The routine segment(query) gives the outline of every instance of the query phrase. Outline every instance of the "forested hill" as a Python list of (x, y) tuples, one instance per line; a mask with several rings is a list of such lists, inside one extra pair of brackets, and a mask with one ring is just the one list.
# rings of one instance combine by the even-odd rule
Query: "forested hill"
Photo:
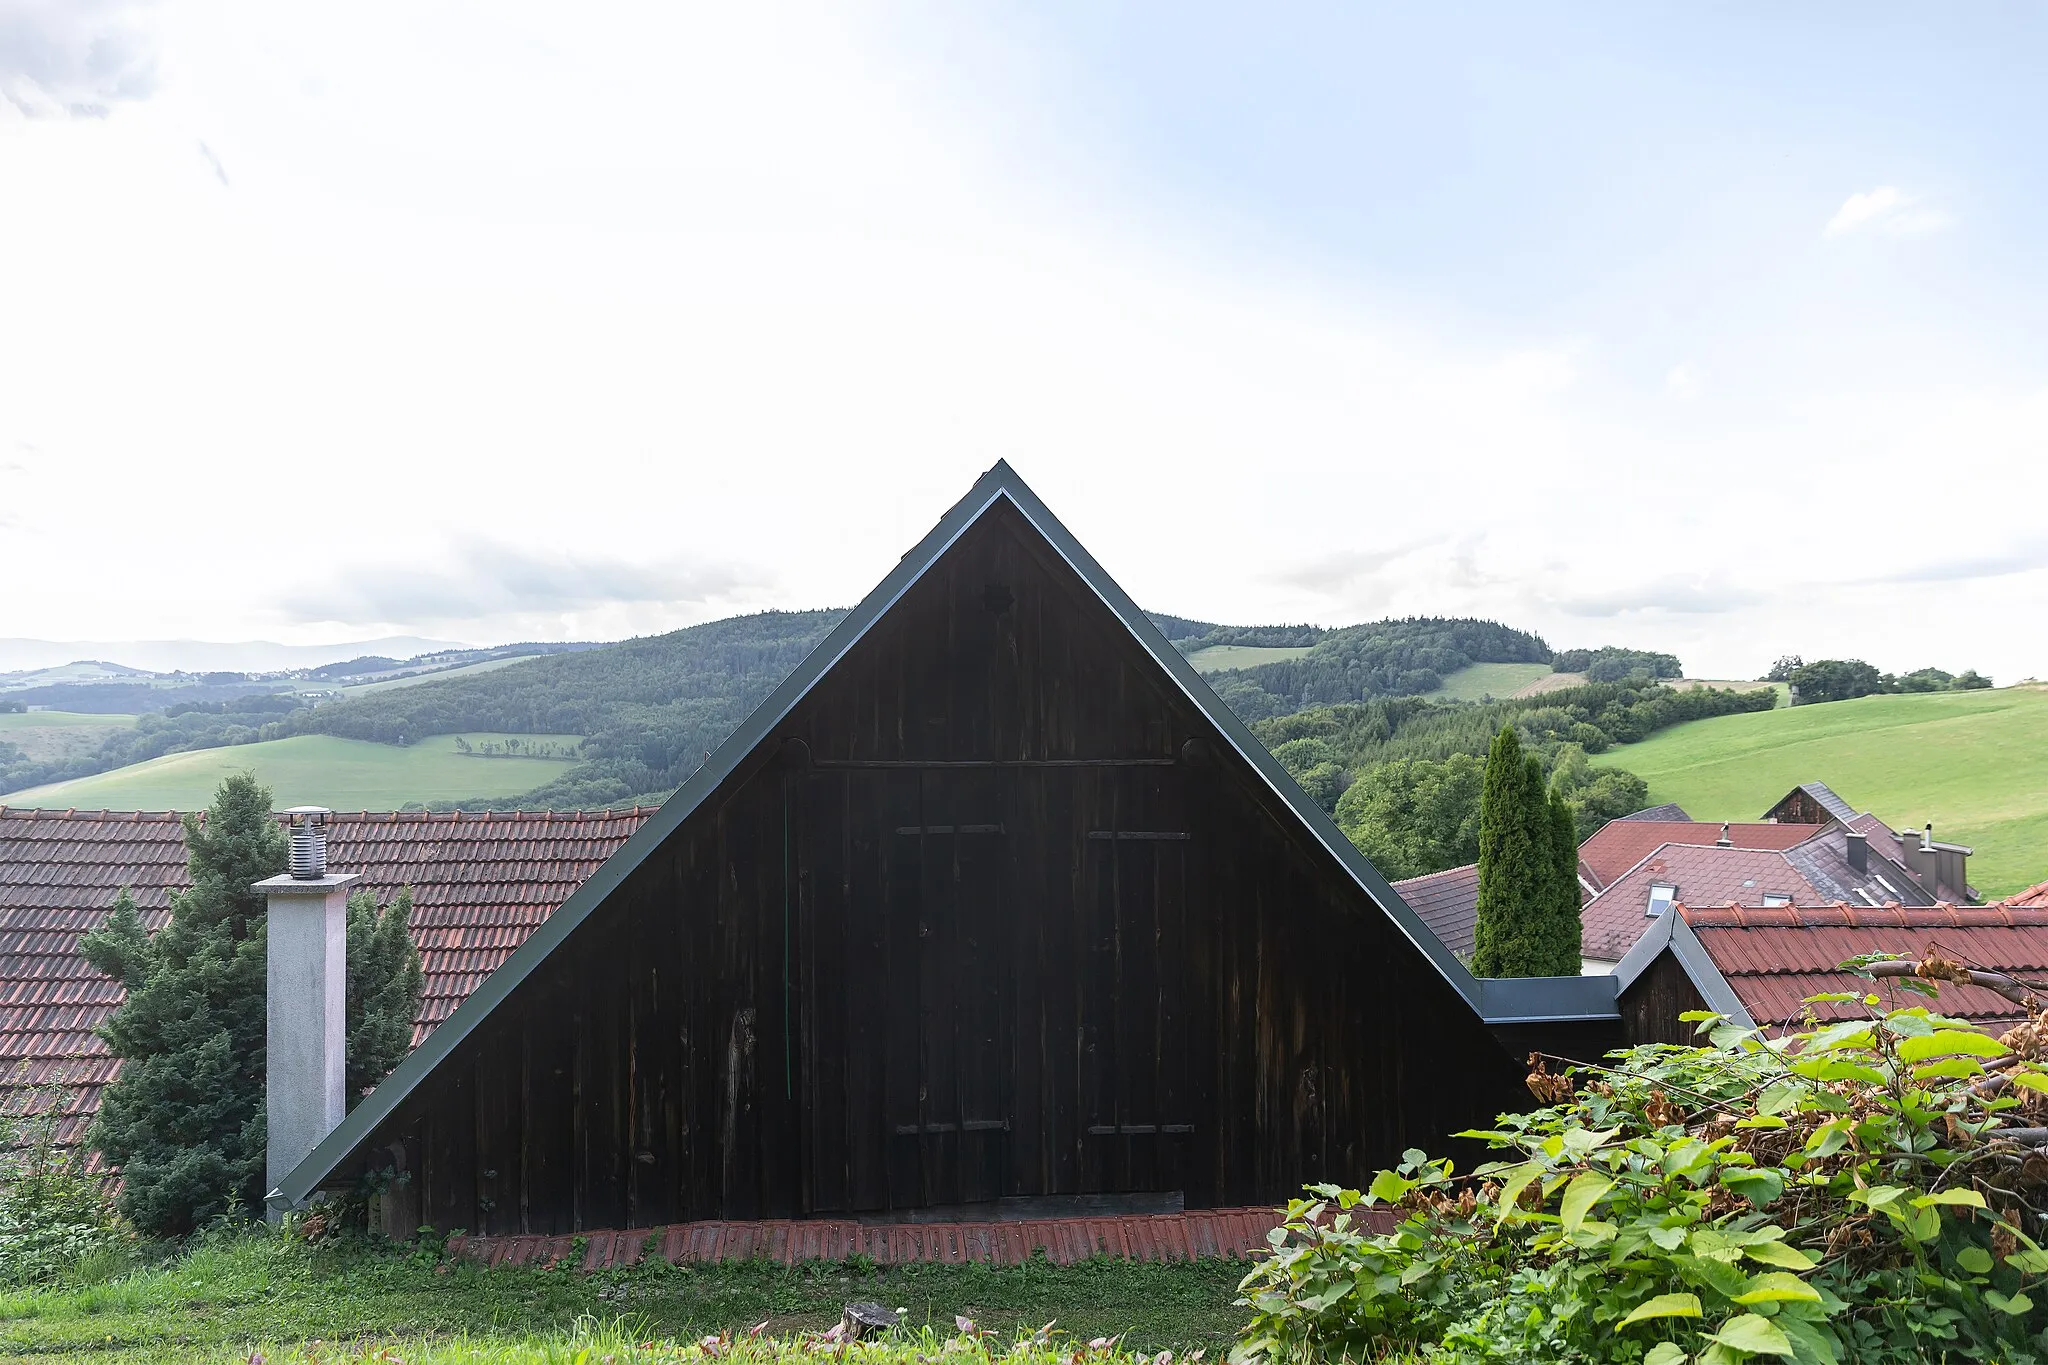
[[(595, 649), (323, 704), (263, 727), (262, 736), (313, 732), (392, 744), (450, 733), (575, 734), (586, 736), (580, 760), (547, 786), (490, 804), (536, 808), (588, 808), (656, 798), (677, 787), (844, 616), (843, 611), (763, 612)], [(1332, 630), (1308, 626), (1227, 626), (1163, 616), (1152, 618), (1184, 653), (1217, 645), (1309, 649), (1300, 659), (1215, 675), (1226, 699), (1249, 719), (1286, 715), (1308, 706), (1429, 692), (1447, 675), (1476, 662), (1542, 662), (1551, 656), (1541, 638), (1487, 621), (1433, 619), (1394, 620)]]
[[(1211, 684), (1241, 717), (1254, 721), (1292, 713), (1308, 707), (1360, 702), (1380, 697), (1415, 696), (1438, 690), (1449, 675), (1477, 663), (1550, 663), (1554, 655), (1541, 637), (1494, 622), (1467, 618), (1410, 618), (1382, 621), (1318, 633), (1306, 655), (1212, 675)], [(1227, 643), (1269, 643), (1244, 639)]]
[(583, 759), (552, 783), (511, 800), (467, 804), (540, 809), (596, 808), (664, 795), (675, 787), (782, 681), (845, 614), (843, 609), (747, 615), (578, 653), (553, 656), (474, 674), (334, 702), (292, 715), (282, 733), (307, 732), (392, 743), (464, 731), (584, 735)]

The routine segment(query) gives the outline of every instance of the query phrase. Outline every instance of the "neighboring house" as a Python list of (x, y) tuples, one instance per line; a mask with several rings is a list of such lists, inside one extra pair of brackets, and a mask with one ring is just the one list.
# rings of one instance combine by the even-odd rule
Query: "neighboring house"
[(1643, 862), (1655, 850), (1665, 844), (1732, 847), (1745, 850), (1781, 850), (1811, 838), (1812, 829), (1771, 823), (1731, 823), (1629, 818), (1610, 821), (1580, 845), (1580, 879), (1585, 896), (1597, 896)]
[(887, 1215), (1015, 1198), (1180, 1200), (1187, 1206), (1272, 1205), (1314, 1179), (1356, 1184), (1400, 1155), (1525, 1101), (1522, 1058), (1538, 1035), (1550, 1046), (1589, 1046), (1617, 1027), (1611, 984), (1596, 978), (1475, 981), (1006, 464), (973, 488), (675, 795), (277, 1186), (285, 1204), (372, 1170), (403, 1169), (404, 1213), (443, 1229), (564, 1233), (705, 1219)]
[[(1659, 806), (1608, 822), (1581, 844), (1579, 867), (1582, 896), (1582, 962), (1585, 973), (1608, 973), (1667, 908), (1681, 899), (1692, 905), (1738, 904), (1747, 906), (1852, 904), (1925, 906), (1976, 901), (1965, 875), (1969, 847), (1933, 841), (1931, 829), (1896, 833), (1873, 815), (1857, 812), (1822, 782), (1796, 786), (1758, 822), (1692, 822), (1677, 805)], [(1470, 959), (1477, 916), (1477, 868), (1470, 865), (1396, 882), (1394, 887), (1453, 952)]]
[[(1645, 935), (1615, 969), (1620, 1007), (1630, 1037), (1643, 1041), (1693, 1042), (1693, 1026), (1677, 1020), (1681, 1011), (1710, 1009), (1741, 1023), (1778, 1031), (1798, 1026), (1809, 1010), (1821, 1020), (1856, 1017), (1860, 1007), (1848, 1003), (1804, 1004), (1816, 994), (1876, 992), (1887, 1006), (1933, 1003), (1894, 982), (1877, 982), (1840, 970), (1841, 963), (1866, 953), (1885, 952), (1918, 961), (1932, 952), (1982, 969), (2037, 979), (2048, 970), (2048, 907), (1837, 905), (1814, 906), (1694, 908), (1680, 904)], [(1996, 1032), (2025, 1020), (2025, 1011), (2008, 999), (1982, 987), (1942, 983), (1936, 1007), (1944, 1014), (1971, 1020)]]
[(1996, 904), (2009, 908), (2025, 908), (2048, 909), (2048, 881), (2044, 881)]
[[(0, 807), (0, 1096), (0, 1108), (19, 1108), (30, 1087), (63, 1086), (68, 1110), (57, 1135), (67, 1145), (81, 1140), (118, 1065), (93, 1031), (123, 999), (123, 989), (78, 956), (78, 939), (102, 921), (125, 887), (152, 931), (167, 921), (170, 894), (186, 887), (187, 854), (179, 815), (67, 811)], [(644, 807), (596, 813), (343, 813), (329, 823), (331, 850), (386, 905), (402, 886), (414, 890), (413, 934), (421, 950), (425, 989), (414, 1044), (425, 1037), (654, 811)]]

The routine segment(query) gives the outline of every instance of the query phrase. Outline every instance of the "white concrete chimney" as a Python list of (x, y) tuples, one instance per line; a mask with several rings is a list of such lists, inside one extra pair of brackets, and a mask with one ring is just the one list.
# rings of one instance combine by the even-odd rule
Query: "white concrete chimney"
[[(360, 874), (327, 872), (323, 808), (300, 807), (288, 812), (292, 841), (291, 872), (254, 885), (268, 896), (266, 1072), (267, 1124), (266, 1189), (272, 1189), (346, 1117), (346, 906), (348, 890), (360, 880)], [(274, 1222), (283, 1210), (270, 1207), (267, 1214)]]

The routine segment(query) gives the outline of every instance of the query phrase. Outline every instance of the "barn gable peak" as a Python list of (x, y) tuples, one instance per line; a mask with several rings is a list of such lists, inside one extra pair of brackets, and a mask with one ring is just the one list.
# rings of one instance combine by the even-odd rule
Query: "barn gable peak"
[(1476, 980), (1284, 770), (1007, 462), (997, 461), (675, 793), (271, 1193), (292, 1206), (307, 1199), (614, 891), (764, 746), (779, 744), (778, 727), (966, 534), (998, 507), (1012, 509), (1085, 589), (1107, 609), (1213, 730), (1213, 737), (1237, 753), (1323, 856), (1334, 860), (1478, 1019), (1506, 1023), (1615, 1017), (1611, 978), (1566, 978), (1514, 983), (1512, 989)]

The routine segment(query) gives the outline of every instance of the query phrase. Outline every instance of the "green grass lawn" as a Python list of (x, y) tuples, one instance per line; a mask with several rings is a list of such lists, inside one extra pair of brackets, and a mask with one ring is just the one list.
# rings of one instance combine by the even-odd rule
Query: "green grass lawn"
[[(437, 1263), (431, 1255), (317, 1250), (261, 1232), (204, 1245), (176, 1261), (99, 1284), (0, 1293), (0, 1358), (72, 1362), (246, 1361), (259, 1348), (268, 1360), (358, 1361), (381, 1348), (408, 1362), (575, 1360), (580, 1335), (592, 1365), (629, 1343), (672, 1343), (643, 1358), (674, 1358), (674, 1344), (768, 1324), (757, 1350), (763, 1358), (780, 1353), (773, 1342), (828, 1328), (851, 1300), (905, 1308), (908, 1342), (876, 1363), (938, 1360), (943, 1338), (956, 1337), (955, 1314), (972, 1318), (998, 1352), (1055, 1318), (1062, 1344), (1123, 1334), (1122, 1346), (1140, 1352), (1202, 1348), (1219, 1365), (1243, 1317), (1233, 1305), (1245, 1262), (1145, 1265), (1103, 1260), (1058, 1268), (1042, 1260), (1016, 1268), (925, 1265), (879, 1269), (854, 1263), (820, 1262), (788, 1267), (766, 1261), (680, 1268), (657, 1262), (595, 1273)], [(1050, 1351), (1013, 1359), (1054, 1358)]]
[[(565, 765), (562, 759), (466, 756), (456, 751), (453, 736), (435, 736), (405, 747), (312, 734), (252, 744), (177, 753), (113, 771), (0, 796), (0, 805), (89, 809), (195, 810), (205, 808), (224, 775), (247, 769), (272, 788), (278, 808), (308, 803), (346, 810), (394, 810), (407, 803), (514, 795), (559, 777)], [(578, 742), (576, 735), (517, 736), (533, 743), (551, 743), (564, 750)], [(485, 740), (504, 741), (506, 735), (465, 735), (473, 746)]]
[(1752, 820), (1799, 781), (1823, 780), (1859, 810), (1870, 810), (1896, 828), (1933, 822), (1938, 837), (1973, 845), (1970, 879), (1986, 898), (2008, 894), (2048, 877), (2048, 689), (2014, 688), (1991, 691), (1882, 696), (1690, 722), (1595, 757), (1594, 764), (1625, 767), (1648, 781), (1650, 802), (1678, 801), (1697, 820)]
[(1442, 686), (1427, 695), (1430, 700), (1451, 701), (1477, 701), (1489, 696), (1499, 700), (1511, 697), (1526, 686), (1552, 674), (1552, 665), (1537, 663), (1477, 663), (1451, 674), (1445, 678)]
[(1309, 652), (1309, 647), (1266, 647), (1227, 645), (1215, 645), (1194, 652), (1186, 656), (1199, 672), (1208, 673), (1252, 667), (1256, 665), (1299, 658)]

